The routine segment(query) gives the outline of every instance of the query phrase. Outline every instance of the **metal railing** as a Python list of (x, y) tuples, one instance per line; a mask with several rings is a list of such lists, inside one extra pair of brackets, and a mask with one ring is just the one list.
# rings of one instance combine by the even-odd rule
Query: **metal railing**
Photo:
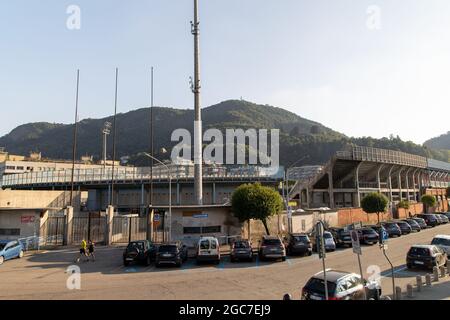
[[(72, 169), (65, 169), (67, 170), (32, 172), (8, 175), (4, 175), (0, 183), (0, 187), (5, 187), (21, 185), (58, 184), (66, 184), (71, 182), (72, 174)], [(274, 175), (269, 168), (254, 166), (248, 166), (231, 168), (221, 167), (212, 167), (206, 166), (203, 171), (203, 178), (233, 179), (238, 178), (267, 178), (282, 179), (284, 168), (280, 167)], [(152, 176), (150, 167), (118, 167), (114, 169), (114, 181), (136, 182), (148, 180), (167, 180), (169, 175), (167, 169), (163, 167), (154, 167)], [(74, 183), (106, 183), (111, 180), (113, 168), (101, 168), (99, 169), (74, 169)], [(172, 180), (193, 179), (194, 175), (194, 166), (172, 165), (170, 168)]]
[(384, 163), (394, 164), (417, 167), (420, 168), (427, 168), (428, 163), (426, 158), (421, 156), (410, 154), (404, 152), (368, 147), (355, 146), (349, 151), (338, 151), (335, 156), (340, 159), (375, 162)]

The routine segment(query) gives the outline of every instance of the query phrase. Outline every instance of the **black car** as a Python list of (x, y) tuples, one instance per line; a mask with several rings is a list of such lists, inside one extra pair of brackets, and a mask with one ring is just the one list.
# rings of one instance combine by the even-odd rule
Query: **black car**
[(384, 227), (390, 238), (395, 237), (400, 237), (402, 234), (402, 232), (400, 228), (396, 223), (392, 222), (386, 222), (382, 223), (383, 228)]
[(447, 261), (447, 257), (445, 252), (441, 249), (434, 245), (415, 245), (410, 248), (407, 254), (406, 263), (407, 261), (407, 268), (410, 269), (414, 267), (424, 267), (432, 270), (436, 266), (438, 267), (446, 265)]
[(422, 228), (421, 227), (418, 222), (411, 218), (403, 220), (402, 221), (410, 225), (412, 231), (415, 232), (420, 232)]
[[(371, 299), (378, 299), (381, 295), (381, 287), (375, 282), (368, 282), (360, 277), (359, 275), (342, 271), (331, 270), (327, 270), (326, 274), (327, 278), (328, 300), (364, 300), (364, 298)], [(303, 300), (325, 300), (325, 284), (323, 271), (313, 276), (302, 289), (301, 298)]]
[(402, 235), (406, 235), (411, 233), (412, 231), (412, 229), (410, 225), (406, 222), (399, 220), (401, 221), (395, 221), (395, 222), (399, 227), (401, 231)]
[(287, 255), (296, 255), (294, 254), (308, 255), (308, 256), (312, 255), (312, 249), (311, 242), (307, 234), (299, 234), (295, 233), (293, 234), (288, 234), (288, 235), (285, 239), (285, 244)]
[(350, 233), (349, 231), (343, 228), (331, 228), (327, 231), (330, 231), (333, 235), (336, 246), (341, 247), (347, 246), (351, 247), (352, 246), (352, 242), (351, 238)]
[(181, 268), (182, 263), (188, 260), (188, 254), (187, 247), (180, 242), (170, 243), (160, 244), (157, 250), (155, 260), (155, 264), (157, 268), (163, 265), (174, 265)]
[(450, 221), (450, 212), (445, 212), (447, 213), (443, 213)]
[(366, 227), (372, 228), (372, 229), (376, 231), (378, 235), (382, 234), (383, 230), (385, 232), (387, 232), (385, 228), (381, 224), (379, 225), (367, 225)]
[(357, 230), (360, 242), (364, 244), (372, 245), (377, 243), (379, 239), (379, 234), (373, 229), (369, 227), (365, 227)]
[(156, 251), (156, 246), (151, 242), (147, 240), (141, 240), (139, 241), (133, 241), (129, 243), (123, 253), (123, 263), (126, 267), (131, 263), (135, 262), (140, 263), (147, 265), (150, 265), (153, 260), (154, 260)]
[(252, 261), (254, 257), (251, 243), (247, 240), (238, 240), (231, 244), (230, 257), (230, 261), (233, 262), (239, 261), (243, 260)]
[(416, 217), (414, 217), (409, 220), (413, 220), (417, 222), (421, 229), (425, 229), (429, 227), (428, 226), (424, 219), (422, 218)]
[(434, 214), (420, 214), (416, 216), (416, 217), (424, 219), (428, 227), (434, 227), (440, 224), (438, 219), (437, 218)]

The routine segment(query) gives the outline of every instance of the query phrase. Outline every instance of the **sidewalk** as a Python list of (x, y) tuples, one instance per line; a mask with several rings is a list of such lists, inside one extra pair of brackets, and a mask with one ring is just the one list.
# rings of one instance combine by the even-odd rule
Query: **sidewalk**
[(414, 298), (409, 298), (405, 297), (404, 300), (450, 300), (450, 278), (448, 277), (444, 279), (442, 277), (439, 282), (433, 282), (431, 287), (423, 287), (422, 291), (418, 292), (414, 289)]

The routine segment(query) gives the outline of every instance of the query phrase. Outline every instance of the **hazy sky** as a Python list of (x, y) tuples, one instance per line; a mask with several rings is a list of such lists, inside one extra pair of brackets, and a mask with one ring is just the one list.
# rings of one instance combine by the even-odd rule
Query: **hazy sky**
[[(282, 107), (351, 136), (369, 136), (380, 137), (392, 134), (420, 143), (429, 138), (449, 131), (450, 105), (450, 0), (307, 0), (200, 0), (203, 92), (203, 107), (225, 100), (242, 97), (246, 100)], [(81, 68), (80, 118), (112, 115), (114, 92), (114, 68), (119, 66), (119, 111), (123, 112), (149, 105), (149, 69), (155, 65), (155, 104), (189, 109), (194, 103), (187, 81), (192, 74), (192, 39), (189, 22), (192, 18), (192, 0), (39, 0), (1, 0), (0, 8), (0, 135), (5, 134), (18, 125), (28, 122), (44, 121), (70, 123), (73, 119), (76, 68)], [(65, 24), (70, 15), (66, 12), (69, 5), (78, 5), (81, 10), (81, 29), (69, 30)]]

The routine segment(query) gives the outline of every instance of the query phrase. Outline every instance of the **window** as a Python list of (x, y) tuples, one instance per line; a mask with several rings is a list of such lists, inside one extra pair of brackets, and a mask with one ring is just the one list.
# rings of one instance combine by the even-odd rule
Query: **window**
[(202, 227), (202, 233), (220, 233), (221, 231), (221, 226), (210, 226), (206, 227)]
[(6, 166), (6, 169), (9, 170), (15, 170), (15, 166)]
[(211, 245), (211, 249), (216, 249), (217, 248), (217, 244), (215, 240), (211, 240), (211, 244), (209, 245)]
[(201, 227), (184, 227), (183, 229), (183, 233), (186, 234), (199, 234), (203, 233), (201, 231)]
[(17, 170), (24, 170), (24, 167), (23, 166), (19, 166), (18, 165)]
[(0, 231), (0, 235), (5, 236), (19, 236), (20, 234), (20, 229), (11, 229), (1, 228)]

